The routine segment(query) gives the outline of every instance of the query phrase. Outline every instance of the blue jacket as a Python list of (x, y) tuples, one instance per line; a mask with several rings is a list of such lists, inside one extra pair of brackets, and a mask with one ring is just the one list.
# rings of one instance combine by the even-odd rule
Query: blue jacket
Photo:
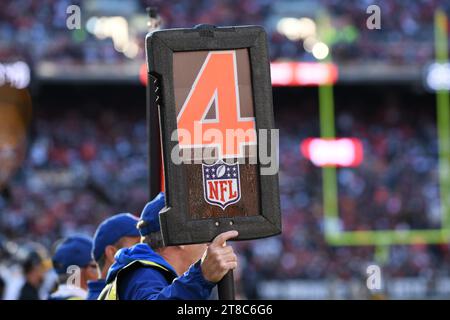
[(121, 300), (165, 300), (169, 299), (180, 300), (204, 300), (208, 299), (215, 284), (206, 280), (201, 272), (200, 261), (191, 266), (186, 273), (178, 277), (172, 266), (146, 244), (138, 244), (130, 248), (121, 249), (115, 256), (116, 261), (111, 267), (108, 272), (106, 282), (109, 283), (113, 281), (120, 270), (134, 261), (149, 261), (156, 263), (165, 268), (174, 276), (175, 280), (170, 284), (162, 270), (154, 267), (143, 267), (135, 268), (120, 274), (120, 284), (117, 289), (117, 293)]
[(98, 279), (100, 280), (93, 281), (89, 281), (87, 285), (88, 285), (88, 292), (86, 300), (97, 300), (97, 299), (101, 292), (104, 288), (106, 284), (106, 281), (103, 279)]

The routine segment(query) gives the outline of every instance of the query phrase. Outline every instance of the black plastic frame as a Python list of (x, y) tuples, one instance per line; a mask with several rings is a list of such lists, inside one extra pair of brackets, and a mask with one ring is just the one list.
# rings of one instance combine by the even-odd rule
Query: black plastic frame
[(239, 237), (233, 240), (245, 240), (261, 238), (281, 234), (281, 220), (278, 178), (278, 174), (272, 175), (260, 175), (260, 215), (256, 216), (191, 220), (183, 209), (187, 207), (187, 194), (186, 185), (178, 182), (185, 181), (185, 169), (183, 165), (174, 165), (170, 159), (171, 150), (176, 147), (178, 141), (171, 141), (171, 134), (177, 127), (173, 81), (173, 53), (185, 51), (248, 49), (250, 61), (256, 129), (274, 129), (273, 104), (267, 41), (267, 36), (263, 28), (258, 26), (218, 27), (205, 25), (190, 29), (176, 29), (155, 31), (147, 35), (146, 40), (147, 63), (150, 83), (154, 83), (154, 78), (158, 79), (160, 96), (156, 105), (150, 107), (149, 114), (159, 111), (165, 180), (166, 198), (166, 206), (160, 213), (160, 221), (163, 238), (165, 246), (174, 245), (210, 242), (217, 234), (230, 230), (239, 230)]

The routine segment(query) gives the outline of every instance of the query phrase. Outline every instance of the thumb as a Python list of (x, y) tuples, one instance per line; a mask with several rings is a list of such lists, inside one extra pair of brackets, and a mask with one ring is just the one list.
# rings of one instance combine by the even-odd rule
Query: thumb
[(213, 241), (212, 243), (213, 247), (214, 245), (216, 246), (223, 247), (226, 243), (227, 240), (234, 238), (238, 236), (238, 232), (234, 230), (230, 231), (228, 231), (218, 235)]

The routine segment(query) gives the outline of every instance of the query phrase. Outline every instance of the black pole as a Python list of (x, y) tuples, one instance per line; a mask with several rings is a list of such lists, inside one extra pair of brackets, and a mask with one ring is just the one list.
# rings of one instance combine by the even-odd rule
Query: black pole
[(219, 300), (235, 300), (235, 294), (234, 281), (233, 270), (230, 270), (222, 279), (218, 284), (218, 294)]

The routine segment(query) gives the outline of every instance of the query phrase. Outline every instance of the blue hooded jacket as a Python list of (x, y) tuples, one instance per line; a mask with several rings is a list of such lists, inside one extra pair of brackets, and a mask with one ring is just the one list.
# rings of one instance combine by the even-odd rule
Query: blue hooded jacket
[[(117, 289), (117, 293), (121, 300), (167, 300), (171, 299), (178, 300), (204, 300), (208, 299), (215, 284), (206, 280), (201, 272), (200, 261), (192, 265), (186, 273), (178, 277), (170, 284), (162, 272), (156, 268), (146, 267), (134, 268), (121, 275), (120, 284)], [(172, 266), (161, 256), (155, 252), (146, 244), (138, 244), (132, 247), (119, 250), (116, 254), (115, 258), (116, 262), (112, 265), (108, 272), (106, 282), (109, 283), (113, 281), (120, 270), (132, 262), (138, 260), (150, 261), (159, 264), (171, 272), (174, 276), (178, 276)]]
[(88, 287), (88, 292), (86, 300), (97, 300), (97, 299), (104, 288), (106, 284), (105, 280), (103, 279), (98, 279), (100, 280), (90, 281), (87, 283)]

